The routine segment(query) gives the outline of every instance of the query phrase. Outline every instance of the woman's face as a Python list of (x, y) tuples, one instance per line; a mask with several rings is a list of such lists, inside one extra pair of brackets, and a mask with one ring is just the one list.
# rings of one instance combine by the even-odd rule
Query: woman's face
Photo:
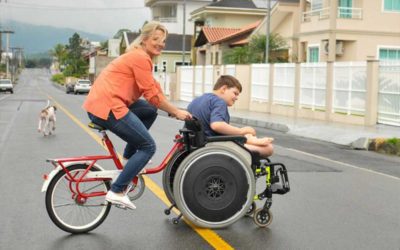
[(160, 55), (165, 46), (165, 33), (161, 30), (156, 29), (149, 37), (148, 37), (142, 41), (142, 46), (146, 53), (152, 58), (156, 56)]

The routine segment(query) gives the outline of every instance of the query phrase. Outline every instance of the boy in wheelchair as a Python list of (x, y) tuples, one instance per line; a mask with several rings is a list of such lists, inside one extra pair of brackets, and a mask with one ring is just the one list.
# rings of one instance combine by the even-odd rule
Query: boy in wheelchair
[(207, 93), (195, 99), (189, 104), (188, 109), (189, 112), (200, 120), (203, 126), (204, 130), (206, 136), (227, 135), (240, 135), (245, 136), (247, 140), (245, 144), (245, 147), (252, 151), (258, 152), (261, 157), (267, 157), (272, 155), (273, 151), (273, 146), (272, 144), (273, 138), (266, 137), (262, 138), (257, 138), (255, 129), (248, 126), (240, 128), (229, 124), (230, 116), (227, 108), (234, 104), (242, 90), (242, 87), (240, 83), (235, 77), (228, 75), (222, 75), (215, 84), (213, 89), (213, 93)]
[[(254, 220), (257, 225), (264, 227), (270, 224), (272, 220), (272, 215), (269, 210), (272, 204), (272, 193), (285, 194), (290, 190), (286, 168), (282, 163), (272, 163), (268, 158), (273, 152), (272, 138), (266, 137), (257, 139), (255, 129), (251, 127), (236, 127), (229, 124), (230, 116), (228, 111), (228, 107), (233, 105), (237, 99), (242, 89), (240, 82), (232, 76), (226, 75), (222, 75), (217, 81), (213, 89), (213, 93), (207, 93), (194, 99), (188, 106), (188, 111), (197, 119), (207, 141), (213, 140), (213, 137), (222, 135), (239, 136), (244, 136), (245, 140), (244, 147), (251, 152), (252, 160), (252, 168), (256, 179), (262, 176), (266, 176), (266, 186), (265, 190), (255, 196), (252, 204), (246, 214), (251, 216), (254, 212)], [(254, 201), (266, 199), (266, 201), (262, 208), (256, 210), (256, 205)], [(187, 128), (189, 124), (188, 120), (185, 125)], [(193, 123), (189, 126), (193, 127)]]

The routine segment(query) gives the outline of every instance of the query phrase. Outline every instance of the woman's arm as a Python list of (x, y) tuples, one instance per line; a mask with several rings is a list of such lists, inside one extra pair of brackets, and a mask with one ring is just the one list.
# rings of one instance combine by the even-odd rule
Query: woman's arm
[(174, 117), (180, 120), (184, 120), (191, 119), (192, 117), (190, 113), (184, 110), (179, 109), (175, 106), (170, 103), (167, 99), (163, 99), (160, 103), (159, 108), (164, 111), (168, 113)]

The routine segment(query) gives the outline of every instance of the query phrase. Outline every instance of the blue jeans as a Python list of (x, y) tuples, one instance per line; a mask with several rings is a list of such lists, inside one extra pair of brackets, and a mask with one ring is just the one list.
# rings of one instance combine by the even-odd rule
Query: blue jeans
[(119, 120), (115, 118), (111, 111), (107, 120), (99, 118), (90, 113), (87, 113), (91, 121), (106, 128), (115, 134), (127, 143), (124, 152), (123, 157), (128, 160), (123, 170), (111, 187), (112, 192), (121, 193), (132, 180), (145, 166), (154, 154), (156, 150), (156, 145), (148, 130), (156, 119), (157, 115), (157, 108), (150, 104), (145, 100), (139, 99), (129, 107), (130, 112)]

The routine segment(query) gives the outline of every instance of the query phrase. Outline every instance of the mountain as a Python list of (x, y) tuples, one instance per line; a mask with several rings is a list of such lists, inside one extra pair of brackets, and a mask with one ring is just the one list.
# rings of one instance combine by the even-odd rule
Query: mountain
[[(12, 29), (15, 33), (10, 35), (10, 47), (20, 47), (24, 48), (24, 53), (25, 55), (41, 53), (47, 53), (51, 49), (58, 43), (65, 44), (69, 44), (69, 39), (75, 32), (79, 34), (81, 38), (89, 39), (91, 41), (104, 41), (109, 39), (102, 35), (88, 33), (83, 31), (76, 30), (68, 28), (59, 28), (50, 26), (36, 25), (14, 21), (6, 21), (1, 29)], [(3, 37), (3, 48), (5, 48), (6, 44), (5, 34)]]

